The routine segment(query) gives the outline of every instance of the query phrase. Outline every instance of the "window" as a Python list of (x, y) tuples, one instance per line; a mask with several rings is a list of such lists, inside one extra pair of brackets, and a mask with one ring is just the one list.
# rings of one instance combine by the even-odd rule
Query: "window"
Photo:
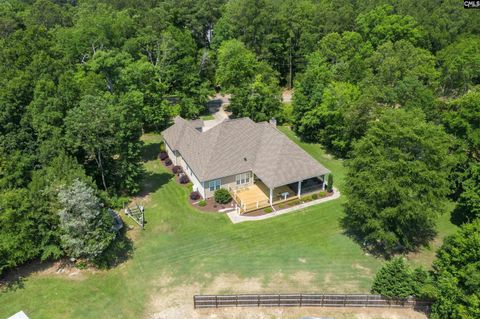
[(236, 185), (248, 184), (250, 181), (250, 172), (246, 172), (248, 173), (244, 173), (236, 175)]
[(221, 184), (221, 180), (219, 179), (215, 180), (209, 181), (209, 189), (210, 191), (214, 191), (220, 188)]

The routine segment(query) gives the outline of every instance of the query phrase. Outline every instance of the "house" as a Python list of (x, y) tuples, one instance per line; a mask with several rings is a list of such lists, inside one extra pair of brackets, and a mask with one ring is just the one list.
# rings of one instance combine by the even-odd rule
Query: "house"
[(198, 122), (188, 121), (180, 117), (175, 117), (173, 125), (162, 132), (166, 150), (173, 163), (182, 167), (184, 172), (190, 179), (193, 184), (193, 189), (199, 192), (203, 198), (212, 197), (217, 189), (224, 188), (230, 191), (236, 202), (243, 211), (247, 211), (271, 205), (278, 202), (298, 198), (307, 193), (325, 188), (325, 178), (329, 171), (277, 129), (274, 121), (256, 123), (248, 118), (230, 119), (222, 122), (207, 131), (198, 128)]

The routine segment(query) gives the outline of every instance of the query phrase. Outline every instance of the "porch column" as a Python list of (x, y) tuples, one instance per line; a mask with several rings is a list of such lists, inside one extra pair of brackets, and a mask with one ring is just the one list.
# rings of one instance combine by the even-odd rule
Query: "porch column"
[(298, 190), (297, 195), (300, 199), (301, 193), (301, 185), (302, 181), (298, 181)]
[(325, 173), (323, 176), (322, 174), (322, 190), (324, 190), (326, 186), (325, 175), (326, 177)]
[(273, 189), (271, 188), (269, 188), (269, 199), (270, 205), (272, 205), (273, 199)]

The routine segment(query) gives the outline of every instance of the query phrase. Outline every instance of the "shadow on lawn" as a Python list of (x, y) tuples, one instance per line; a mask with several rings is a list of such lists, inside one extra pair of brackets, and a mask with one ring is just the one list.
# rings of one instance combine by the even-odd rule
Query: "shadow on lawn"
[(117, 266), (121, 264), (131, 258), (133, 254), (133, 241), (126, 236), (126, 227), (123, 227), (118, 234), (116, 239), (112, 243), (104, 252), (95, 263), (97, 267), (104, 269), (109, 269)]
[(153, 172), (146, 172), (143, 180), (141, 184), (141, 189), (137, 196), (142, 197), (146, 196), (156, 191), (161, 188), (170, 181), (170, 179), (175, 175), (163, 172), (161, 173)]
[(160, 152), (160, 147), (161, 143), (151, 143), (143, 146), (142, 151), (142, 158), (144, 162), (145, 162), (157, 159)]
[(32, 261), (20, 266), (6, 271), (4, 275), (0, 277), (0, 292), (13, 291), (24, 288), (26, 278), (35, 273), (43, 272), (55, 266), (55, 261), (48, 261), (42, 262), (35, 260)]

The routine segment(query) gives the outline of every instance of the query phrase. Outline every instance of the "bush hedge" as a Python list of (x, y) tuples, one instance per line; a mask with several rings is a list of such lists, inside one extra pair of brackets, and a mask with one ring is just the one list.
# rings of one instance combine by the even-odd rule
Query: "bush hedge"
[(168, 157), (168, 153), (164, 151), (163, 151), (159, 153), (159, 159), (162, 160), (162, 161), (167, 159)]
[(216, 190), (214, 194), (215, 200), (217, 203), (221, 204), (225, 204), (231, 201), (231, 196), (227, 189), (219, 188), (221, 189)]
[(168, 166), (172, 165), (172, 163), (171, 159), (167, 158), (165, 161), (165, 165)]
[(182, 184), (186, 184), (189, 183), (190, 180), (189, 179), (187, 175), (183, 175), (179, 178), (179, 182)]
[(176, 174), (182, 173), (183, 170), (181, 166), (177, 165), (173, 167), (172, 170), (173, 173)]
[(198, 191), (194, 191), (190, 193), (190, 199), (192, 200), (196, 200), (200, 199), (201, 196), (199, 192)]
[(201, 208), (202, 207), (206, 206), (206, 201), (205, 200), (201, 200), (198, 204)]

